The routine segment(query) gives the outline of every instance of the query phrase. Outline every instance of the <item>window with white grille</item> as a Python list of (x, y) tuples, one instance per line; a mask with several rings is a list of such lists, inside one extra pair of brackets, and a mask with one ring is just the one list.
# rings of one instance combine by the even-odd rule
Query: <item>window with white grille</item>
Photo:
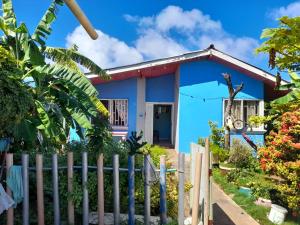
[(128, 100), (126, 99), (103, 99), (105, 100), (101, 100), (101, 101), (105, 107), (106, 107), (109, 112), (109, 118), (110, 124), (114, 127), (127, 128), (128, 126)]
[[(249, 123), (249, 119), (251, 116), (255, 116), (260, 115), (258, 116), (263, 116), (264, 112), (264, 105), (263, 101), (257, 100), (245, 100), (237, 99), (233, 101), (232, 112), (232, 117), (233, 121), (239, 120), (243, 121), (244, 125), (244, 126)], [(225, 120), (224, 116), (228, 101), (226, 98), (224, 101), (223, 119), (225, 124)], [(258, 129), (262, 129), (262, 127), (253, 127)]]

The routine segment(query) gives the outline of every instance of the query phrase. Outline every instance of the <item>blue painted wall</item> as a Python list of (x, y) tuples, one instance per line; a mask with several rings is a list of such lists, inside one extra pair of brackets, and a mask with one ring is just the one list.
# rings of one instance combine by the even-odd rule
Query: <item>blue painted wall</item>
[(174, 86), (175, 78), (174, 74), (168, 74), (170, 75), (165, 75), (157, 77), (151, 78), (147, 78), (146, 81), (146, 102), (174, 102)]
[[(209, 120), (217, 122), (220, 126), (222, 125), (223, 109), (223, 98), (228, 98), (228, 90), (222, 74), (226, 72), (232, 74), (232, 81), (234, 85), (238, 85), (243, 81), (245, 85), (243, 91), (238, 94), (235, 98), (244, 99), (263, 99), (264, 95), (264, 88), (263, 83), (250, 77), (223, 65), (212, 61), (204, 60), (206, 61), (189, 62), (181, 64), (180, 69), (179, 96), (179, 151), (184, 152), (190, 152), (190, 142), (197, 142), (199, 137), (206, 137), (209, 135), (210, 131), (208, 124)], [(263, 135), (258, 135), (260, 140), (263, 139)]]
[(99, 98), (102, 99), (128, 99), (128, 135), (130, 136), (132, 131), (136, 131), (136, 124), (137, 102), (137, 80), (136, 78), (132, 78), (130, 79), (118, 81), (113, 81), (106, 83), (96, 85), (96, 87), (99, 93)]

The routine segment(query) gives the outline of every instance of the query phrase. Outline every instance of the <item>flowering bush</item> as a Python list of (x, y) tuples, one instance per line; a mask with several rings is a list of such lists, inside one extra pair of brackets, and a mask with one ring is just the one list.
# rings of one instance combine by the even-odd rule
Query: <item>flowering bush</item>
[(283, 200), (286, 200), (286, 203), (289, 208), (299, 212), (300, 208), (300, 109), (298, 106), (297, 108), (284, 113), (273, 122), (274, 128), (266, 138), (266, 147), (259, 148), (260, 163), (262, 169), (272, 174), (282, 177), (285, 181), (275, 187), (281, 194)]

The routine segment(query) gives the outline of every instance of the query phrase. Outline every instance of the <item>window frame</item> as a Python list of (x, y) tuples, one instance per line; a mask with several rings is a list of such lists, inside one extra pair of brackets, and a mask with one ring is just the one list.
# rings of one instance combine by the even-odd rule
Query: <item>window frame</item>
[[(129, 100), (126, 98), (102, 98), (104, 99), (100, 99), (100, 101), (108, 101), (109, 107), (109, 109), (107, 109), (109, 113), (109, 120), (110, 126), (111, 126), (113, 130), (124, 130), (124, 131), (128, 130), (128, 122), (129, 115), (128, 117), (129, 107)], [(113, 101), (118, 101), (118, 100), (122, 101), (126, 100), (127, 104), (126, 108), (127, 108), (126, 116), (126, 120), (125, 120), (127, 124), (123, 126), (119, 125), (113, 125), (113, 117), (111, 106)]]
[[(258, 102), (258, 116), (264, 116), (264, 100), (262, 99), (245, 99), (237, 98), (233, 100), (236, 101), (241, 101), (241, 117), (244, 118), (244, 109), (243, 111), (244, 105), (244, 101), (254, 101)], [(256, 127), (248, 128), (247, 132), (265, 132), (264, 125), (265, 124), (263, 124), (258, 127)], [(222, 123), (224, 127), (225, 125), (225, 118), (224, 120), (225, 112), (225, 101), (228, 101), (228, 98), (223, 98), (223, 103), (222, 109), (223, 107), (222, 119)]]

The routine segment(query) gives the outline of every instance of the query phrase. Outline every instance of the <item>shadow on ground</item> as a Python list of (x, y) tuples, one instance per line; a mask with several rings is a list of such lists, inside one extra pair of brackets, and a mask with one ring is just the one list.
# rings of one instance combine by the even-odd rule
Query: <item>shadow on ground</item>
[(219, 206), (217, 203), (214, 203), (213, 206), (213, 224), (216, 225), (236, 225), (226, 214)]

